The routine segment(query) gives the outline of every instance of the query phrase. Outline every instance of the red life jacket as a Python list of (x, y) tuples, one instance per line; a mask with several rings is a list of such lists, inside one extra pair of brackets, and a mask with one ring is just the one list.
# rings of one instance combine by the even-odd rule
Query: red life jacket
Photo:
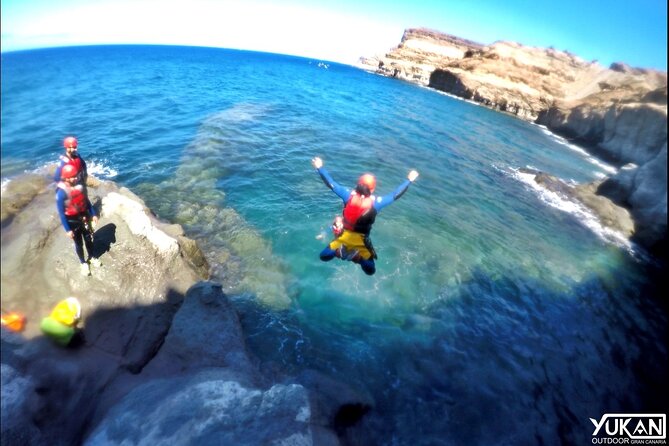
[(344, 224), (344, 228), (348, 230), (368, 235), (375, 220), (377, 213), (373, 206), (375, 197), (373, 195), (365, 196), (353, 191), (343, 210)]
[(70, 216), (85, 215), (88, 210), (88, 206), (86, 194), (84, 193), (83, 186), (79, 185), (71, 187), (65, 182), (59, 182), (57, 187), (61, 189), (66, 193), (67, 197), (65, 201), (65, 207), (64, 212), (66, 216)]
[(75, 158), (70, 158), (61, 154), (60, 158), (63, 163), (61, 168), (68, 164), (69, 164), (76, 168), (77, 172), (77, 183), (84, 184), (85, 177), (85, 173), (83, 170), (83, 166), (82, 159), (78, 156)]

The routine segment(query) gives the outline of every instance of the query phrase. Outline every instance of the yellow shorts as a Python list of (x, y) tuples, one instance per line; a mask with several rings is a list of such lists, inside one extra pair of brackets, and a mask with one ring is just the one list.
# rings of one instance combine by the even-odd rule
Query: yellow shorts
[(357, 254), (362, 260), (367, 260), (374, 257), (373, 252), (369, 249), (365, 242), (365, 238), (364, 234), (347, 230), (344, 230), (340, 236), (329, 244), (329, 248), (338, 252), (340, 258), (349, 258), (354, 261)]

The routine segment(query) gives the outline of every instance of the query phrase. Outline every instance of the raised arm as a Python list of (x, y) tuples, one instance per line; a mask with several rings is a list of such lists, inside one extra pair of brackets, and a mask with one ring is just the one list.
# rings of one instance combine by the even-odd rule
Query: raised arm
[(351, 194), (351, 190), (340, 185), (336, 183), (327, 171), (323, 166), (323, 162), (320, 157), (316, 157), (312, 159), (312, 166), (316, 169), (325, 185), (329, 188), (336, 194), (345, 202), (347, 202)]
[(382, 197), (377, 198), (374, 203), (374, 208), (378, 211), (390, 204), (401, 197), (408, 189), (411, 183), (413, 183), (420, 174), (415, 170), (411, 170), (408, 174), (406, 180), (395, 189), (395, 191)]

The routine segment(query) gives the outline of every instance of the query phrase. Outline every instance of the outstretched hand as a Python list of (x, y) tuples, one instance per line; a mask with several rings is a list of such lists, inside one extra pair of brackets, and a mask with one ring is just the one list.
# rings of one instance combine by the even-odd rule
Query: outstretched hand
[(311, 162), (312, 162), (312, 164), (315, 169), (319, 169), (323, 166), (323, 162), (322, 159), (318, 157), (314, 157)]
[(419, 173), (415, 170), (411, 170), (408, 175), (407, 178), (410, 180), (408, 181), (414, 182), (415, 180), (419, 175)]

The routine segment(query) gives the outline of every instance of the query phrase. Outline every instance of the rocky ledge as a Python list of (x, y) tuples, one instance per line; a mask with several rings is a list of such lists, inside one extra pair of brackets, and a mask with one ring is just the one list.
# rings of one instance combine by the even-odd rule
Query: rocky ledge
[(657, 255), (666, 256), (667, 220), (667, 73), (654, 70), (633, 68), (617, 62), (606, 68), (594, 61), (588, 62), (568, 52), (547, 48), (528, 47), (514, 42), (501, 41), (486, 45), (428, 29), (406, 29), (399, 45), (384, 55), (360, 59), (363, 67), (383, 75), (410, 81), (458, 96), (545, 126), (554, 132), (588, 148), (601, 157), (625, 169), (597, 185), (595, 193), (630, 211), (634, 221), (633, 239)]
[[(95, 234), (95, 248), (103, 264), (88, 276), (81, 276), (71, 240), (64, 235), (54, 205), (54, 187), (45, 175), (28, 175), (12, 180), (2, 195), (2, 311), (18, 311), (28, 316), (25, 331), (17, 335), (2, 328), (1, 351), (2, 388), (1, 445), (36, 444), (133, 444), (338, 445), (346, 430), (373, 405), (370, 398), (313, 370), (291, 378), (274, 371), (270, 376), (247, 349), (238, 315), (219, 284), (207, 281), (208, 265), (196, 242), (186, 237), (181, 227), (159, 221), (134, 193), (111, 182), (89, 181), (89, 193), (102, 218)], [(72, 295), (81, 301), (83, 338), (77, 345), (63, 349), (40, 334), (38, 325), (58, 301)]]

